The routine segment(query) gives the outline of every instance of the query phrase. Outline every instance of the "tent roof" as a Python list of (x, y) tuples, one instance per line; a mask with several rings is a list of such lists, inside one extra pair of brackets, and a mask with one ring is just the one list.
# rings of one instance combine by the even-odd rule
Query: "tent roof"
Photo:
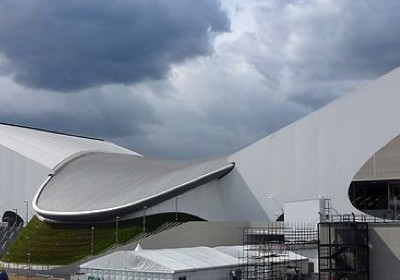
[[(266, 262), (280, 263), (290, 261), (296, 261), (307, 260), (308, 258), (290, 251), (284, 251), (284, 253), (278, 251), (276, 252), (272, 251), (268, 252), (264, 252), (260, 251), (256, 248), (255, 248), (250, 245), (243, 247), (243, 245), (239, 245), (235, 246), (219, 246), (214, 248), (223, 253), (227, 254), (236, 258), (252, 257), (257, 258), (263, 256), (267, 258)], [(244, 251), (246, 251), (246, 255), (245, 257)]]
[(0, 123), (0, 145), (16, 152), (51, 169), (53, 169), (62, 162), (76, 154), (89, 151), (97, 151), (138, 155), (140, 155), (136, 153), (106, 141), (98, 139), (70, 135), (37, 129), (7, 124)]
[(90, 261), (81, 265), (81, 268), (88, 269), (130, 270), (136, 271), (163, 272), (170, 273), (182, 271), (187, 271), (211, 268), (224, 267), (230, 267), (239, 265), (239, 259), (228, 255), (209, 247), (194, 247), (190, 248), (160, 249), (154, 250), (128, 251), (118, 251), (108, 255)]

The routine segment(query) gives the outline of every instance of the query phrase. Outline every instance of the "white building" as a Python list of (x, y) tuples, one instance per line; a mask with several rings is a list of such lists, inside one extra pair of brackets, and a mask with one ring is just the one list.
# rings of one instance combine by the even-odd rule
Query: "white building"
[[(332, 208), (338, 213), (367, 214), (380, 217), (398, 218), (400, 209), (400, 138), (396, 138), (400, 133), (400, 116), (398, 108), (400, 101), (400, 69), (396, 69), (363, 88), (331, 103), (317, 111), (239, 151), (223, 158), (191, 161), (175, 161), (153, 160), (108, 142), (4, 124), (0, 124), (0, 210), (10, 216), (15, 210), (24, 221), (33, 209), (41, 219), (57, 222), (70, 222), (95, 219), (114, 220), (117, 216), (123, 219), (141, 216), (145, 208), (147, 214), (167, 212), (186, 212), (207, 220), (222, 221), (272, 221), (277, 219), (285, 209), (305, 209), (300, 202), (316, 201), (317, 206), (322, 197), (330, 199)], [(306, 216), (318, 217), (321, 207), (311, 207)]]

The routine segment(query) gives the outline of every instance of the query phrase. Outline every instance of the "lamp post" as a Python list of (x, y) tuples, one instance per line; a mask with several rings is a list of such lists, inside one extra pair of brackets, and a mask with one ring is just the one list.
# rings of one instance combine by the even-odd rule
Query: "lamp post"
[(179, 196), (175, 197), (175, 222), (178, 222), (178, 202)]
[[(280, 213), (284, 213), (284, 210), (283, 209), (273, 196), (269, 196), (268, 199), (272, 199), (270, 200), (274, 201), (275, 205), (279, 208)], [(278, 215), (279, 217), (279, 214)]]
[(92, 226), (91, 229), (91, 256), (93, 256), (93, 252), (94, 238), (94, 226)]
[(147, 206), (144, 206), (143, 209), (143, 213), (144, 211), (143, 216), (143, 232), (147, 231), (146, 230), (146, 212)]
[(30, 271), (31, 267), (30, 262), (30, 239), (28, 235), (26, 238), (27, 253), (28, 269), (28, 275), (30, 275)]
[(116, 222), (115, 227), (116, 225), (115, 234), (115, 243), (118, 244), (118, 222), (120, 217), (118, 216), (116, 216)]
[(178, 197), (175, 197), (175, 222), (178, 222)]
[[(183, 199), (184, 198), (180, 196), (176, 196), (178, 197), (175, 197), (175, 222), (178, 222), (179, 215), (178, 208), (178, 200)], [(182, 209), (182, 205), (181, 203), (181, 207)]]
[(25, 200), (24, 202), (26, 206), (26, 214), (25, 219), (26, 217), (25, 224), (25, 228), (27, 226), (29, 218), (28, 213), (28, 204), (29, 206), (28, 201)]
[(17, 224), (18, 214), (18, 209), (16, 208), (12, 210), (16, 211), (15, 212), (15, 219), (14, 226), (18, 225)]

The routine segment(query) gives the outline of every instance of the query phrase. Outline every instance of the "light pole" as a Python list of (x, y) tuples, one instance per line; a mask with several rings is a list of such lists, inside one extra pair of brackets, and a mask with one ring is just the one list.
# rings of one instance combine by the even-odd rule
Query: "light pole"
[(30, 275), (30, 267), (31, 269), (30, 262), (30, 240), (28, 235), (26, 238), (27, 253), (28, 269), (28, 275)]
[(179, 221), (178, 220), (178, 197), (175, 197), (175, 222)]
[(92, 226), (91, 229), (91, 256), (93, 256), (93, 252), (94, 238), (94, 226)]
[(25, 227), (27, 226), (29, 217), (28, 214), (28, 201), (24, 201), (24, 202), (26, 206), (26, 214)]
[(14, 226), (16, 226), (17, 225), (18, 213), (17, 211), (19, 210), (16, 208), (12, 210), (16, 211), (15, 212), (15, 219)]
[(116, 216), (116, 222), (115, 227), (116, 225), (115, 236), (115, 243), (118, 244), (118, 221), (120, 217), (118, 216)]
[(144, 206), (143, 209), (143, 213), (144, 211), (143, 216), (143, 232), (147, 231), (146, 230), (146, 212), (147, 206)]
[[(274, 201), (275, 205), (279, 208), (280, 214), (284, 213), (284, 210), (283, 209), (273, 196), (269, 196), (268, 199), (272, 199), (270, 200)], [(279, 214), (278, 215), (279, 217)]]

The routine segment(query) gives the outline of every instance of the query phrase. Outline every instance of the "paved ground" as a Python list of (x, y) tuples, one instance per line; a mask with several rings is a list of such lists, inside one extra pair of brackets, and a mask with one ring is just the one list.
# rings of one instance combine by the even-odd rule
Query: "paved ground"
[(23, 264), (15, 264), (5, 263), (7, 264), (1, 263), (2, 267), (4, 267), (8, 275), (10, 280), (17, 279), (22, 279), (20, 280), (27, 279), (35, 280), (44, 279), (70, 279), (70, 275), (74, 275), (78, 269), (78, 264), (76, 263), (70, 265), (57, 267), (43, 266), (32, 265), (30, 270), (27, 270), (27, 266)]
[(50, 274), (43, 274), (40, 272), (36, 271), (32, 271), (29, 273), (25, 270), (6, 270), (9, 277), (9, 280), (23, 280), (27, 279), (34, 280), (40, 280), (45, 279), (49, 280), (64, 279), (69, 279), (69, 275), (57, 275), (57, 276)]
[(46, 279), (47, 280), (64, 279), (70, 279), (68, 278), (58, 278), (35, 276), (29, 276), (21, 274), (13, 273), (8, 273), (9, 276), (9, 280), (23, 280), (27, 279), (32, 280), (42, 280)]

